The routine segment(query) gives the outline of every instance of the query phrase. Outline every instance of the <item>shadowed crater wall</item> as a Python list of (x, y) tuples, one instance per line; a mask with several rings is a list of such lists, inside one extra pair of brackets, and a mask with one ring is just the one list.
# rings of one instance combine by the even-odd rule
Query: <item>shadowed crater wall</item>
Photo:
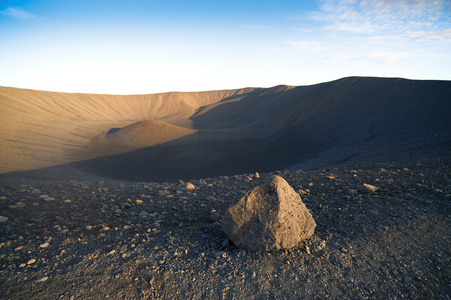
[(381, 78), (350, 77), (331, 82), (308, 86), (278, 86), (266, 89), (258, 88), (192, 93), (173, 93), (123, 96), (56, 93), (0, 87), (0, 116), (2, 120), (0, 159), (2, 174), (47, 168), (53, 166), (70, 165), (87, 172), (111, 178), (141, 181), (168, 181), (252, 172), (261, 172), (292, 167), (308, 168), (350, 163), (394, 159), (406, 159), (430, 155), (440, 155), (448, 157), (451, 144), (451, 82)]

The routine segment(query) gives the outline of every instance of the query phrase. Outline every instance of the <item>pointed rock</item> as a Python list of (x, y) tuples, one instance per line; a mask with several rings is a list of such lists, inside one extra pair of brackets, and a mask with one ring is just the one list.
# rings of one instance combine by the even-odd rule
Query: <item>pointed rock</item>
[(280, 176), (273, 176), (267, 184), (258, 186), (244, 196), (236, 205), (229, 207), (222, 220), (223, 229), (231, 241), (238, 247), (251, 250), (261, 250), (268, 251), (282, 249), (288, 249), (297, 246), (300, 242), (309, 238), (313, 235), (316, 224), (311, 214), (302, 201), (298, 193)]

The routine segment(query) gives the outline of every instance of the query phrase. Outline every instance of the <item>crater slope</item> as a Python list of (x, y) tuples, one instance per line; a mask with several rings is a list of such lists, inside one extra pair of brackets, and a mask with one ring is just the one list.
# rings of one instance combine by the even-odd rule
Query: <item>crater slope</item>
[(311, 168), (358, 162), (405, 159), (431, 155), (449, 158), (451, 142), (451, 82), (381, 78), (351, 77), (311, 86), (284, 86), (190, 93), (176, 92), (159, 94), (118, 96), (114, 95), (73, 94), (0, 87), (0, 172), (3, 178), (10, 176), (40, 176), (46, 172), (57, 178), (77, 176), (75, 170), (112, 178), (142, 181), (168, 181), (288, 168)]

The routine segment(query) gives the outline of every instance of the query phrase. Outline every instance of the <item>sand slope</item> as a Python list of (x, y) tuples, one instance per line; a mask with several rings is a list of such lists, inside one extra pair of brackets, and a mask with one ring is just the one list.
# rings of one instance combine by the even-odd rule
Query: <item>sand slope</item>
[(176, 92), (159, 94), (126, 96), (60, 93), (0, 87), (0, 173), (34, 170), (73, 163), (79, 168), (108, 177), (138, 180), (173, 180), (177, 178), (221, 175), (238, 172), (267, 171), (275, 168), (323, 166), (355, 161), (406, 158), (425, 155), (448, 155), (451, 144), (451, 81), (421, 81), (387, 78), (369, 78), (351, 77), (312, 86), (278, 86), (266, 89), (257, 88), (191, 93)]

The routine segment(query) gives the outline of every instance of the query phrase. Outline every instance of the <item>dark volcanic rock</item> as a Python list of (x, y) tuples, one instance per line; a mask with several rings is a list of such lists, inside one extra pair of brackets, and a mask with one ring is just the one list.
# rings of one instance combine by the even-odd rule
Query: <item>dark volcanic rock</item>
[(293, 189), (281, 176), (273, 176), (267, 184), (258, 186), (248, 193), (234, 206), (229, 207), (222, 221), (223, 230), (234, 243), (237, 246), (246, 249), (267, 251), (292, 248), (296, 246), (302, 241), (307, 239), (313, 235), (316, 225), (312, 216), (302, 201), (300, 196)]

